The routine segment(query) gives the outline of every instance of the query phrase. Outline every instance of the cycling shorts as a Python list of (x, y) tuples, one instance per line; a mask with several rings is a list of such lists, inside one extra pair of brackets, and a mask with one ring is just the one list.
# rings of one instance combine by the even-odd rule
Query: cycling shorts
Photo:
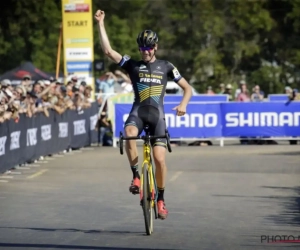
[[(131, 111), (125, 123), (125, 127), (128, 126), (134, 126), (138, 128), (138, 135), (140, 135), (144, 129), (145, 125), (149, 125), (149, 129), (150, 135), (156, 136), (165, 135), (166, 126), (164, 114), (162, 111), (155, 107), (148, 105), (144, 106), (134, 106)], [(152, 147), (157, 146), (167, 147), (167, 143), (165, 138), (157, 138), (159, 139), (155, 139), (151, 140), (151, 143)]]

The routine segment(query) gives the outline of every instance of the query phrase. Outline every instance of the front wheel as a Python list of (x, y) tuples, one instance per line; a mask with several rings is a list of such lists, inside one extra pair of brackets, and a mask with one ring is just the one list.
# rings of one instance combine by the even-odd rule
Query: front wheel
[(148, 172), (148, 164), (145, 163), (143, 167), (143, 197), (142, 204), (144, 216), (145, 223), (145, 227), (147, 235), (151, 235), (151, 234), (153, 231), (153, 216), (151, 204), (152, 200), (151, 199), (150, 182), (149, 177), (150, 179)]

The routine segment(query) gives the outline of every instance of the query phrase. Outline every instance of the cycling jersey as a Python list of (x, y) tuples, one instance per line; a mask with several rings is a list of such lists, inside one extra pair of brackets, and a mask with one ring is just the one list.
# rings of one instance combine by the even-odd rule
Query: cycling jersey
[[(132, 83), (135, 97), (133, 105), (129, 116), (125, 123), (125, 127), (130, 125), (137, 126), (140, 135), (146, 123), (148, 124), (151, 135), (164, 135), (166, 126), (163, 103), (168, 77), (170, 77), (173, 81), (178, 82), (182, 77), (174, 65), (167, 61), (163, 60), (156, 60), (150, 64), (143, 61), (136, 61), (127, 56), (124, 56), (118, 65), (128, 72)], [(164, 139), (157, 139), (152, 142), (153, 146), (159, 145), (164, 147), (166, 144)]]

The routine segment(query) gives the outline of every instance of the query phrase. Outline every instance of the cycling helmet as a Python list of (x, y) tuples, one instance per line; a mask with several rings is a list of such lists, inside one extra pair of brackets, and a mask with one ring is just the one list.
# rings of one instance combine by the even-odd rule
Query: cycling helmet
[(139, 34), (137, 38), (137, 42), (140, 48), (141, 47), (154, 47), (155, 45), (158, 41), (158, 37), (156, 33), (154, 31), (150, 30), (145, 30), (140, 33)]

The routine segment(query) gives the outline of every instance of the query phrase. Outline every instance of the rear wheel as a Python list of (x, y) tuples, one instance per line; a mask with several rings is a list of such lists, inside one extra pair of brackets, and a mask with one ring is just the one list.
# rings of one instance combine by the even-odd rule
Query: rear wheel
[(148, 172), (148, 164), (144, 164), (143, 169), (143, 197), (142, 204), (144, 216), (145, 226), (146, 231), (147, 235), (151, 235), (151, 234), (153, 231), (153, 215), (151, 203), (152, 203), (151, 198), (150, 186), (150, 182)]

